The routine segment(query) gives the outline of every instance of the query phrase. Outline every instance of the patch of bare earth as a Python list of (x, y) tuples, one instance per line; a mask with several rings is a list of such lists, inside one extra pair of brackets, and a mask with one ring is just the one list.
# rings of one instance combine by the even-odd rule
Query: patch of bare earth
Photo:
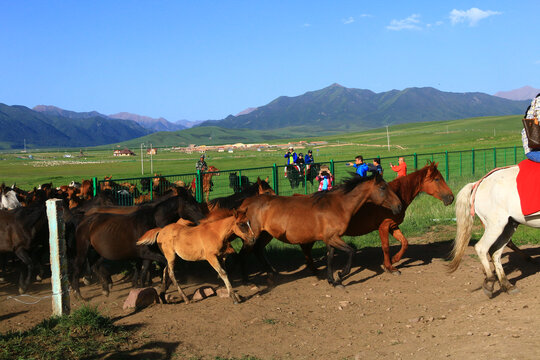
[[(172, 286), (168, 293), (175, 297), (172, 304), (154, 305), (137, 312), (126, 312), (121, 308), (130, 288), (129, 284), (116, 282), (110, 297), (104, 298), (96, 285), (81, 287), (82, 293), (105, 314), (114, 318), (116, 324), (130, 326), (135, 334), (123, 353), (103, 355), (109, 358), (124, 358), (131, 356), (142, 358), (201, 358), (255, 356), (262, 359), (459, 359), (539, 359), (538, 332), (540, 326), (539, 275), (540, 265), (527, 262), (509, 250), (503, 257), (504, 265), (511, 282), (516, 284), (521, 292), (514, 295), (499, 293), (490, 301), (481, 290), (483, 275), (473, 248), (469, 247), (460, 267), (455, 273), (447, 274), (444, 260), (450, 251), (451, 237), (443, 231), (443, 237), (435, 232), (414, 239), (399, 267), (401, 276), (384, 273), (381, 268), (382, 254), (380, 248), (368, 248), (357, 251), (352, 272), (344, 281), (345, 289), (332, 288), (325, 280), (324, 259), (319, 260), (320, 278), (313, 276), (301, 263), (301, 256), (294, 256), (295, 261), (274, 263), (281, 272), (275, 287), (267, 288), (264, 275), (254, 274), (250, 285), (241, 285), (238, 276), (233, 276), (233, 286), (245, 301), (237, 306), (228, 298), (213, 297), (186, 305), (180, 302), (178, 294)], [(14, 284), (2, 284), (0, 288), (0, 331), (26, 329), (50, 315), (50, 298), (29, 306), (6, 298), (17, 290)], [(221, 285), (210, 266), (201, 265), (196, 268), (197, 276), (179, 276), (189, 297), (201, 285)], [(48, 281), (31, 286), (30, 295), (44, 296), (51, 292)], [(523, 247), (528, 254), (540, 260), (540, 247)], [(338, 257), (336, 270), (342, 266), (343, 257)], [(72, 300), (72, 307), (80, 306), (81, 302)], [(432, 242), (432, 237), (447, 241)]]

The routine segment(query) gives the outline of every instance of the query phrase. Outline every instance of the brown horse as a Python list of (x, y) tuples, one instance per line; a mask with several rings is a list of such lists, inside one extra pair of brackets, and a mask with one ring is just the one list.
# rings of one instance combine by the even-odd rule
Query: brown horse
[(233, 211), (233, 216), (228, 216), (228, 211), (217, 211), (212, 213), (197, 226), (191, 222), (181, 219), (176, 223), (168, 225), (163, 228), (158, 228), (150, 230), (143, 235), (136, 245), (150, 245), (157, 242), (168, 263), (167, 267), (164, 271), (163, 282), (160, 297), (163, 299), (171, 280), (177, 288), (185, 303), (189, 303), (189, 299), (178, 284), (174, 272), (174, 266), (176, 255), (187, 261), (207, 260), (209, 264), (213, 267), (224, 282), (228, 291), (229, 296), (236, 305), (241, 301), (233, 290), (223, 266), (224, 257), (228, 254), (234, 252), (228, 240), (234, 234), (250, 245), (254, 243), (255, 237), (245, 213)]
[(79, 274), (82, 266), (86, 260), (90, 244), (102, 258), (94, 266), (101, 280), (103, 293), (108, 295), (108, 275), (101, 265), (103, 259), (114, 260), (144, 259), (165, 262), (163, 257), (145, 247), (135, 245), (140, 236), (147, 231), (156, 227), (161, 227), (176, 221), (182, 217), (198, 223), (204, 216), (195, 200), (185, 189), (179, 191), (179, 195), (173, 196), (157, 202), (139, 206), (135, 211), (115, 213), (102, 213), (95, 210), (84, 218), (76, 230), (77, 254), (74, 264), (72, 287), (76, 297), (81, 297), (79, 289)]
[[(267, 232), (270, 236), (263, 238), (267, 242), (273, 237), (287, 243), (300, 245), (305, 254), (308, 262), (311, 258), (310, 252), (314, 241), (321, 240), (325, 242), (328, 250), (327, 267), (327, 274), (328, 282), (334, 286), (341, 285), (342, 278), (349, 273), (354, 252), (352, 248), (340, 238), (345, 232), (352, 216), (369, 200), (378, 205), (386, 207), (396, 214), (401, 211), (401, 201), (379, 174), (368, 178), (356, 176), (347, 180), (341, 185), (330, 191), (316, 193), (309, 196), (290, 197), (262, 195), (246, 199), (240, 207), (238, 211), (247, 211), (247, 215), (256, 234)], [(334, 280), (332, 265), (334, 249), (338, 249), (346, 252), (348, 256), (348, 261), (343, 271), (338, 272), (338, 279)], [(298, 219), (304, 218), (306, 214), (310, 214), (310, 223), (305, 226), (299, 226)], [(308, 263), (309, 268), (314, 268), (312, 263)]]
[(42, 249), (47, 248), (48, 232), (48, 227), (45, 204), (43, 200), (26, 207), (21, 207), (11, 210), (0, 210), (0, 253), (13, 252), (23, 263), (26, 268), (26, 276), (24, 276), (24, 271), (21, 271), (19, 281), (19, 291), (21, 294), (25, 293), (29, 285), (34, 267), (34, 262), (31, 255)]
[[(399, 272), (392, 264), (398, 262), (402, 257), (408, 246), (407, 240), (399, 228), (399, 224), (403, 222), (406, 210), (411, 203), (419, 193), (424, 192), (442, 201), (446, 206), (451, 204), (454, 199), (454, 195), (437, 168), (438, 163), (430, 163), (421, 169), (403, 177), (400, 177), (388, 183), (393, 192), (397, 194), (403, 205), (401, 210), (398, 214), (394, 214), (387, 209), (370, 203), (365, 204), (359, 211), (354, 214), (344, 235), (355, 236), (364, 235), (378, 229), (381, 241), (384, 258), (384, 269), (389, 272)], [(389, 234), (392, 234), (401, 244), (401, 250), (390, 259), (389, 250)]]
[[(219, 169), (213, 166), (209, 166), (206, 172), (202, 172), (202, 191), (205, 195), (205, 200), (208, 204), (209, 198), (209, 193), (211, 190), (213, 185), (212, 178), (214, 176), (220, 176)], [(194, 178), (191, 183), (190, 188), (195, 197), (196, 191), (196, 178)]]

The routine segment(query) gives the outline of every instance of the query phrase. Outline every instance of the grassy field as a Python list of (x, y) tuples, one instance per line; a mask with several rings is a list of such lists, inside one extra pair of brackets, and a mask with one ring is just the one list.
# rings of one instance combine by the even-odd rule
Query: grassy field
[[(448, 180), (455, 195), (463, 185), (478, 178), (496, 165), (512, 164), (524, 158), (520, 138), (521, 121), (519, 116), (503, 116), (436, 122), (408, 124), (390, 127), (389, 131), (391, 147), (389, 152), (387, 145), (386, 129), (377, 129), (364, 132), (329, 136), (311, 140), (325, 140), (329, 144), (312, 148), (316, 162), (328, 163), (332, 158), (335, 162), (335, 174), (338, 181), (349, 175), (350, 168), (345, 167), (344, 162), (352, 160), (358, 153), (367, 158), (381, 156), (386, 179), (390, 181), (396, 176), (389, 168), (389, 161), (396, 163), (399, 155), (418, 154), (418, 167), (423, 166), (427, 160), (439, 161), (439, 168), (446, 177), (445, 151), (449, 151)], [(42, 183), (51, 182), (56, 186), (67, 184), (73, 180), (89, 179), (94, 176), (100, 179), (107, 175), (115, 179), (141, 177), (141, 161), (139, 149), (131, 148), (138, 155), (130, 158), (117, 158), (112, 156), (113, 145), (108, 149), (83, 149), (84, 155), (79, 158), (79, 149), (46, 151), (26, 153), (0, 153), (0, 180), (8, 184), (15, 183), (22, 188), (29, 189)], [(239, 151), (232, 153), (207, 152), (207, 164), (216, 166), (221, 170), (220, 175), (213, 178), (214, 188), (210, 198), (231, 194), (227, 169), (257, 169), (241, 171), (241, 175), (246, 176), (252, 181), (258, 176), (266, 178), (273, 184), (272, 168), (259, 169), (277, 164), (279, 190), (282, 195), (316, 191), (316, 184), (292, 189), (288, 181), (283, 175), (283, 151)], [(410, 207), (402, 229), (409, 237), (422, 234), (433, 226), (454, 224), (454, 206), (444, 207), (438, 200), (422, 194)], [(165, 175), (192, 173), (187, 175), (170, 178), (176, 180), (191, 181), (199, 154), (185, 154), (161, 147), (151, 160), (145, 153), (143, 162), (144, 176), (151, 176), (151, 171)], [(535, 231), (521, 227), (513, 238), (519, 243), (534, 243)], [(358, 247), (378, 245), (379, 241), (377, 233), (350, 240)], [(298, 137), (270, 142), (277, 143), (312, 139)], [(475, 152), (474, 175), (472, 164), (471, 148), (488, 150)], [(414, 158), (409, 156), (405, 158), (411, 170)], [(513, 147), (505, 150), (493, 151), (493, 147)], [(296, 148), (297, 152), (307, 152), (307, 149)], [(284, 246), (280, 242), (273, 245), (279, 247)], [(73, 157), (65, 158), (66, 153)]]

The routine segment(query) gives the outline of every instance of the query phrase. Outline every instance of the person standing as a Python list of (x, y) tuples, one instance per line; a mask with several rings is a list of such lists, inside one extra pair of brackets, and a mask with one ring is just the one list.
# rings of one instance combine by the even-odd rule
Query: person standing
[(332, 189), (332, 184), (334, 179), (332, 175), (327, 171), (325, 170), (321, 170), (315, 180), (319, 182), (318, 192), (319, 191), (327, 191)]
[(397, 178), (402, 177), (407, 175), (407, 165), (405, 162), (403, 157), (399, 157), (398, 161), (398, 165), (394, 165), (391, 163), (390, 162), (391, 169), (397, 173)]
[(357, 174), (362, 177), (366, 176), (369, 169), (368, 165), (363, 161), (363, 155), (359, 155), (355, 157), (355, 163), (346, 163), (346, 166), (353, 166), (356, 170), (356, 174)]
[(288, 150), (284, 157), (286, 160), (284, 171), (285, 175), (286, 178), (287, 176), (287, 167), (290, 165), (294, 165), (296, 162), (298, 158), (297, 154), (294, 151), (294, 149), (291, 145)]
[(369, 168), (369, 171), (375, 174), (377, 173), (381, 175), (382, 177), (383, 173), (383, 170), (381, 165), (380, 164), (380, 159), (378, 158), (374, 158), (373, 160), (373, 164), (368, 164)]

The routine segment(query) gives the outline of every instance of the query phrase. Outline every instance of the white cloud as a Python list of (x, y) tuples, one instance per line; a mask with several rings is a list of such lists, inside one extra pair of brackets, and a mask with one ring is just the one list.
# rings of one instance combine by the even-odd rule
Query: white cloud
[(386, 28), (390, 30), (400, 31), (401, 30), (419, 30), (422, 28), (421, 27), (417, 25), (420, 23), (420, 19), (419, 21), (420, 15), (418, 14), (412, 14), (412, 15), (406, 18), (407, 19), (397, 20), (392, 20), (390, 24)]
[(469, 26), (473, 26), (477, 25), (479, 21), (490, 16), (503, 14), (501, 12), (488, 10), (485, 11), (477, 8), (472, 8), (468, 10), (460, 10), (454, 9), (451, 11), (449, 16), (452, 24), (453, 25), (464, 22), (468, 22)]
[(426, 24), (426, 28), (430, 28), (435, 26), (439, 26), (443, 24), (443, 21), (438, 21), (433, 24), (429, 23), (430, 24)]
[(305, 23), (301, 26), (305, 27), (309, 27), (312, 25), (308, 23)]
[(373, 17), (373, 15), (369, 14), (362, 14), (358, 17), (364, 18), (365, 17)]
[(348, 17), (350, 18), (344, 19), (342, 20), (343, 24), (350, 24), (354, 22), (355, 21), (353, 17)]

